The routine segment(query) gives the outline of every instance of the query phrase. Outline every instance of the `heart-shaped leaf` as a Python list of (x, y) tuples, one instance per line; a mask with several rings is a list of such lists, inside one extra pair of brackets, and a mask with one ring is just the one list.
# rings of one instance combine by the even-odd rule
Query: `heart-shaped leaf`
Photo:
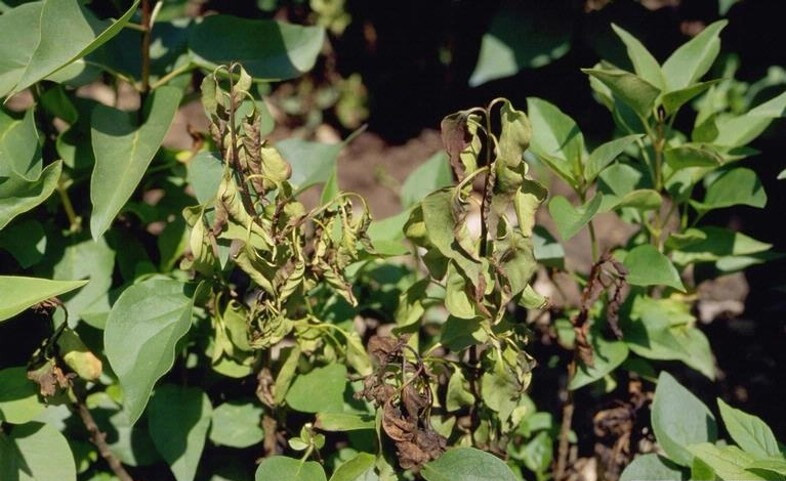
[(492, 454), (468, 447), (449, 449), (439, 458), (424, 465), (421, 474), (426, 481), (516, 481), (516, 477), (508, 466), (501, 460)]
[(255, 481), (326, 481), (327, 479), (323, 468), (319, 463), (312, 461), (299, 460), (283, 456), (274, 456), (265, 459), (258, 467), (255, 474)]

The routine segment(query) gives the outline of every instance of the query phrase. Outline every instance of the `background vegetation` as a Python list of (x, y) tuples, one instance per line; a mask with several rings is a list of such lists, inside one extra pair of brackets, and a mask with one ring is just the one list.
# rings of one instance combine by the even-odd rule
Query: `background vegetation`
[(786, 357), (779, 207), (784, 205), (782, 152), (786, 82), (778, 4), (764, 1), (381, 1), (321, 0), (44, 2), (0, 1), (0, 328), (0, 480), (330, 480), (457, 479), (784, 479), (786, 421), (778, 399)]

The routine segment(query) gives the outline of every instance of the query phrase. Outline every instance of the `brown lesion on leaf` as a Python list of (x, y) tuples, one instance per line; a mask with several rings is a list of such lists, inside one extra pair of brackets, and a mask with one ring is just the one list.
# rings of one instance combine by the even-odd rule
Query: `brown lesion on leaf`
[(364, 379), (364, 389), (357, 393), (356, 397), (365, 399), (382, 408), (382, 428), (387, 436), (395, 444), (400, 466), (404, 469), (410, 469), (417, 471), (426, 463), (439, 457), (445, 450), (447, 440), (434, 431), (429, 420), (432, 403), (432, 397), (430, 385), (431, 376), (417, 353), (408, 346), (406, 337), (395, 338), (374, 336), (369, 340), (368, 350), (377, 364), (376, 371)]

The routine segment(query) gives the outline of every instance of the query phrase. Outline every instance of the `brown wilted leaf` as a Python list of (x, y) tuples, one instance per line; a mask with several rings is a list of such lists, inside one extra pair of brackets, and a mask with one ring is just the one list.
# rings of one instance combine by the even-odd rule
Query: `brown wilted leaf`
[(60, 389), (64, 390), (71, 387), (71, 379), (76, 377), (76, 373), (71, 373), (65, 374), (61, 368), (57, 366), (54, 359), (50, 359), (36, 369), (32, 369), (27, 372), (27, 378), (39, 385), (40, 394), (45, 398), (54, 396)]

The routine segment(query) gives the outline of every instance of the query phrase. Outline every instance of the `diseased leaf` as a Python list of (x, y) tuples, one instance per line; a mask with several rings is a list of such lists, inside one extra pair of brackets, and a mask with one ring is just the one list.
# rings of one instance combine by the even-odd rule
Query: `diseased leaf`
[(114, 371), (117, 375), (124, 392), (123, 406), (131, 425), (138, 420), (148, 402), (150, 394), (155, 384), (173, 365), (176, 344), (190, 328), (193, 299), (186, 294), (182, 283), (170, 280), (153, 279), (128, 287), (120, 296), (114, 305), (107, 321), (104, 336), (105, 353)]
[(778, 444), (770, 427), (757, 416), (751, 415), (730, 406), (719, 398), (718, 403), (722, 420), (732, 439), (746, 452), (758, 457), (777, 456), (781, 455)]
[(657, 250), (653, 245), (645, 244), (636, 247), (626, 254), (623, 263), (629, 272), (627, 282), (632, 285), (644, 286), (657, 285), (665, 285), (681, 291), (685, 290), (684, 286), (677, 270), (668, 258)]
[(729, 23), (725, 20), (720, 20), (709, 25), (696, 36), (678, 48), (664, 63), (662, 68), (668, 91), (671, 92), (689, 87), (698, 81), (711, 67), (720, 50), (720, 42), (719, 35), (722, 29)]
[(658, 443), (672, 461), (682, 466), (691, 467), (694, 456), (687, 447), (695, 444), (705, 442), (714, 442), (717, 437), (717, 428), (714, 416), (702, 402), (681, 385), (667, 372), (663, 371), (659, 377), (652, 408), (652, 425)]
[(150, 401), (148, 412), (148, 422), (150, 433), (157, 450), (167, 462), (177, 481), (192, 481), (195, 477), (204, 446), (211, 420), (212, 409), (209, 398), (201, 389), (194, 387), (182, 387), (171, 385), (160, 385), (156, 390)]
[(253, 78), (266, 80), (283, 80), (298, 77), (312, 68), (324, 43), (325, 31), (322, 27), (307, 27), (269, 20), (254, 20), (225, 15), (210, 15), (202, 18), (191, 30), (188, 45), (196, 63), (205, 68), (212, 70), (218, 65), (225, 64), (235, 61), (242, 61), (243, 66)]
[(517, 480), (510, 468), (500, 459), (489, 453), (468, 447), (461, 447), (448, 450), (439, 458), (424, 465), (421, 474), (426, 481), (513, 481)]
[(136, 112), (127, 112), (101, 105), (95, 107), (91, 120), (91, 133), (95, 165), (90, 185), (91, 203), (93, 207), (90, 226), (93, 238), (98, 239), (110, 226), (114, 218), (132, 195), (160, 146), (170, 126), (183, 93), (175, 87), (160, 87), (153, 92), (145, 106), (145, 119), (141, 126), (136, 124)]
[(47, 299), (61, 295), (84, 286), (89, 281), (57, 281), (53, 280), (18, 276), (0, 276), (0, 322), (6, 320)]
[(135, 1), (125, 13), (116, 21), (100, 21), (80, 2), (65, 2), (57, 0), (46, 0), (39, 2), (26, 3), (2, 15), (0, 21), (0, 96), (21, 91), (91, 52), (115, 35), (125, 26), (136, 11), (140, 0)]

